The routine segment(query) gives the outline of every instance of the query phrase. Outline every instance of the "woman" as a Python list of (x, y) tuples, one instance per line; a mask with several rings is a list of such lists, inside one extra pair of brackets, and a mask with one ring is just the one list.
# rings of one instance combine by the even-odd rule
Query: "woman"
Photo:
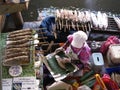
[[(68, 36), (67, 38), (68, 40), (63, 47), (61, 47), (55, 51), (62, 49), (63, 50), (64, 50), (66, 55), (70, 58), (71, 58), (71, 63), (74, 63), (75, 64), (80, 68), (88, 64), (89, 63), (89, 59), (91, 54), (91, 50), (87, 43), (86, 42), (88, 38), (87, 34), (85, 32), (81, 31), (78, 31), (74, 33), (73, 34)], [(70, 62), (69, 59), (68, 62)], [(66, 64), (66, 61), (65, 62)]]

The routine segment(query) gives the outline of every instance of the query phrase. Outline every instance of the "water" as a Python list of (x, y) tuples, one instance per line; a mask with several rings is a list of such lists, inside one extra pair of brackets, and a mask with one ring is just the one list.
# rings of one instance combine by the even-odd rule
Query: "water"
[(120, 13), (120, 9), (119, 4), (120, 6), (120, 0), (40, 0), (40, 7), (48, 7), (53, 6), (62, 8), (63, 7), (67, 7), (72, 6), (80, 8), (84, 8), (94, 10), (101, 10), (109, 12)]
[(37, 9), (40, 8), (49, 8), (51, 6), (60, 8), (67, 7), (71, 7), (69, 6), (75, 7), (81, 9), (88, 9), (94, 11), (100, 11), (98, 10), (102, 11), (109, 12), (116, 14), (119, 14), (120, 12), (120, 0), (30, 0), (30, 2), (28, 10), (23, 11), (24, 13), (23, 12), (24, 20), (27, 21), (32, 21), (37, 19)]

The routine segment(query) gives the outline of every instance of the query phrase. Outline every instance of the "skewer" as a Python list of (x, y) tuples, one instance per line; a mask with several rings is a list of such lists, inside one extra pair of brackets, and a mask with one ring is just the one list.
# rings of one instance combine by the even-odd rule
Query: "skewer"
[(59, 24), (60, 14), (59, 10), (56, 10), (56, 16), (55, 20), (56, 24), (56, 29), (59, 29)]
[(87, 28), (87, 25), (85, 24), (84, 25), (86, 34), (88, 30)]
[(66, 18), (66, 29), (68, 29), (68, 20)]
[(55, 39), (57, 39), (56, 27), (56, 25), (54, 24), (52, 24), (52, 28)]
[(71, 26), (70, 23), (71, 23), (69, 19), (68, 24), (68, 29), (69, 31)]
[(63, 23), (62, 27), (63, 25), (62, 30), (63, 28), (65, 33), (66, 31), (66, 25), (64, 17), (63, 19)]
[(46, 51), (48, 52), (51, 48), (54, 43), (54, 41), (51, 41), (51, 42), (48, 47)]
[(77, 21), (76, 25), (78, 32), (79, 30), (79, 25)]
[[(62, 19), (61, 19), (62, 21), (61, 28), (63, 28), (65, 27), (63, 26), (64, 24), (64, 20)], [(62, 30), (63, 29), (61, 29), (61, 30)]]
[[(86, 27), (83, 24), (80, 26), (79, 27)], [(73, 26), (71, 24), (68, 24), (68, 26)], [(66, 24), (63, 25), (63, 26), (66, 26)], [(78, 26), (73, 24), (74, 26)], [(86, 23), (85, 23), (86, 24)], [(82, 26), (83, 25), (83, 26)]]
[(95, 77), (100, 86), (101, 86), (102, 90), (107, 90), (107, 89), (104, 83), (99, 74), (96, 74)]
[(91, 29), (91, 25), (92, 24), (88, 23), (88, 27), (90, 29), (88, 29), (90, 33)]
[(59, 22), (60, 30), (62, 30), (62, 23), (61, 22), (62, 20), (60, 18)]
[(56, 24), (56, 28), (58, 31), (59, 27), (59, 18), (57, 16)]

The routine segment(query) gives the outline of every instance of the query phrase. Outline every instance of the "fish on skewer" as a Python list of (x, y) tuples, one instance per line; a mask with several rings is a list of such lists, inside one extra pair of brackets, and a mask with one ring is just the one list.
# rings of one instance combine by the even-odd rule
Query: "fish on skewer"
[(64, 26), (65, 24), (64, 29), (64, 31), (65, 33), (68, 28), (68, 23), (67, 25), (68, 19), (68, 10), (64, 9)]
[(27, 56), (28, 55), (29, 57), (29, 52), (25, 52), (21, 51), (23, 52), (14, 52), (7, 54), (7, 53), (6, 51), (5, 59), (8, 59), (13, 57), (26, 55)]
[(30, 59), (28, 55), (21, 55), (23, 56), (18, 56), (7, 59), (6, 58), (3, 62), (4, 67), (5, 66), (18, 65), (25, 65), (29, 63), (30, 61)]
[(45, 32), (39, 32), (39, 30), (33, 30), (27, 31), (29, 30), (23, 31), (25, 30), (19, 30), (22, 32), (12, 33), (14, 32), (9, 32), (7, 38), (22, 37), (27, 36), (31, 36), (37, 34), (42, 35), (40, 34), (45, 34)]
[(93, 26), (97, 28), (99, 24), (97, 18), (97, 16), (93, 13), (91, 13), (91, 18)]
[(59, 10), (57, 14), (58, 18), (58, 20), (59, 28), (57, 29), (62, 30), (62, 20), (61, 16), (62, 18), (61, 14), (61, 10)]
[(20, 40), (14, 41), (6, 41), (6, 45), (16, 45), (23, 44), (30, 41), (29, 39), (25, 38)]
[(72, 20), (72, 11), (70, 9), (68, 12), (68, 19), (69, 17), (68, 26), (69, 31), (71, 28), (72, 22), (71, 24)]
[(84, 11), (81, 11), (81, 23), (83, 31), (87, 32), (86, 31), (86, 26), (85, 25), (86, 19)]
[(88, 30), (91, 31), (91, 12), (89, 11), (87, 11), (86, 14), (88, 22), (87, 24), (88, 26)]
[(30, 42), (26, 42), (22, 44), (14, 45), (10, 44), (6, 46), (7, 49), (14, 48), (18, 48), (27, 47), (31, 46), (31, 43)]
[(82, 16), (81, 11), (78, 11), (78, 20), (81, 26), (82, 26), (82, 22), (81, 24), (82, 20), (82, 18), (81, 20)]
[(6, 42), (7, 41), (17, 41), (25, 39), (28, 39), (30, 41), (37, 40), (38, 38), (38, 40), (42, 39), (46, 39), (48, 38), (43, 36), (41, 37), (37, 37), (30, 35), (23, 35), (25, 36), (20, 36), (7, 38)]
[(105, 13), (103, 13), (103, 28), (106, 30), (108, 26), (108, 15)]
[(64, 26), (64, 19), (63, 21), (64, 17), (64, 9), (62, 9), (60, 10), (61, 16), (60, 15), (61, 19), (61, 31), (63, 27), (64, 28), (63, 24)]
[(62, 22), (62, 27), (64, 30), (65, 33), (66, 31), (66, 19), (65, 21), (66, 13), (66, 9), (63, 9), (62, 15), (62, 19), (63, 23)]
[(68, 27), (69, 15), (68, 10), (66, 10), (65, 15), (65, 21), (66, 29), (68, 29)]
[(20, 36), (31, 35), (34, 33), (30, 32), (25, 32), (23, 33), (12, 34), (8, 34), (7, 38), (12, 38)]
[(99, 10), (97, 14), (98, 27), (101, 29), (103, 28), (103, 20), (104, 22), (102, 14)]
[(91, 20), (90, 11), (85, 11), (85, 14), (86, 22), (91, 22)]
[(21, 33), (28, 32), (32, 32), (32, 29), (28, 29), (30, 28), (26, 29), (23, 29), (10, 32), (9, 31), (9, 35), (11, 35)]
[(60, 12), (57, 8), (56, 13), (56, 29), (59, 29), (60, 21)]
[(29, 32), (36, 33), (38, 31), (46, 29), (47, 28), (36, 28), (35, 30), (33, 29), (27, 28), (29, 29), (23, 29), (10, 32), (9, 31), (9, 35), (17, 34), (22, 33)]
[(48, 44), (48, 42), (43, 42), (35, 43), (28, 42), (21, 44), (17, 45), (13, 45), (11, 44), (6, 46), (7, 49), (14, 48), (19, 48), (28, 47), (36, 45)]
[(73, 10), (71, 13), (71, 20), (72, 18), (71, 25), (72, 27), (75, 31), (75, 16)]
[(85, 11), (86, 24), (86, 28), (87, 26), (88, 28), (89, 29), (85, 28), (88, 30), (86, 31), (91, 31), (91, 26), (90, 25), (91, 21), (91, 17), (90, 13), (91, 15), (90, 11)]
[(14, 53), (19, 52), (28, 52), (30, 49), (28, 47), (24, 47), (22, 48), (9, 48), (7, 49), (6, 47), (5, 53), (8, 54), (12, 52), (16, 52)]
[(76, 17), (76, 28), (79, 32), (80, 29), (79, 28), (79, 20), (78, 15), (78, 11), (75, 11)]
[(76, 10), (74, 10), (74, 20), (73, 20), (75, 23), (75, 30), (78, 30), (78, 15)]
[(114, 19), (119, 29), (120, 29), (120, 18), (115, 16), (113, 16)]
[(27, 38), (30, 39), (34, 37), (31, 35), (22, 35), (24, 36), (20, 36), (9, 38), (7, 38), (7, 41), (15, 41)]
[(87, 26), (88, 19), (87, 15), (87, 11), (84, 11), (84, 16), (83, 23), (85, 31), (86, 33), (88, 31)]

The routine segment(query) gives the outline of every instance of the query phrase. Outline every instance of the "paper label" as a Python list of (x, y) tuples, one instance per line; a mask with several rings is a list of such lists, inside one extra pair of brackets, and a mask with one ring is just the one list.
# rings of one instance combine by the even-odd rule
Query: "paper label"
[(38, 90), (38, 88), (36, 87), (38, 87), (36, 82), (36, 78), (34, 77), (16, 77), (18, 78), (14, 78), (13, 81), (13, 90)]
[(12, 79), (2, 79), (2, 90), (12, 90)]

